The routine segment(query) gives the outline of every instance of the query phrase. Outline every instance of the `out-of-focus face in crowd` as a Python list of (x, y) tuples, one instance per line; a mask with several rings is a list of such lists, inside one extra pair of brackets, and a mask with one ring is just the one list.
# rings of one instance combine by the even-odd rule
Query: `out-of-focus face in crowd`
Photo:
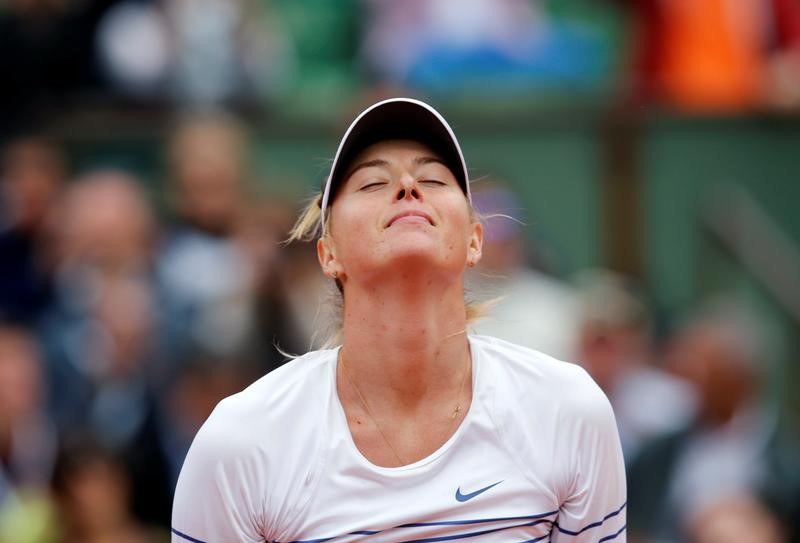
[(129, 543), (152, 541), (132, 517), (129, 510), (130, 490), (130, 481), (122, 463), (116, 456), (92, 441), (86, 440), (67, 444), (60, 453), (54, 470), (53, 483), (54, 495), (59, 514), (60, 530), (64, 541), (119, 541)]
[(24, 419), (32, 414), (39, 408), (42, 397), (41, 371), (38, 350), (32, 338), (23, 330), (11, 327), (0, 327), (0, 430), (6, 429), (18, 420)]
[(582, 324), (579, 336), (579, 360), (603, 390), (612, 395), (619, 380), (627, 373), (647, 363), (652, 355), (649, 317), (644, 303), (629, 280), (612, 272), (587, 270), (579, 278)]
[(238, 125), (228, 118), (220, 117), (204, 117), (189, 120), (177, 130), (171, 143), (171, 165), (177, 211), (183, 219), (198, 229), (217, 235), (228, 235), (237, 219), (242, 199), (242, 184), (244, 176), (244, 163), (245, 137)]
[(68, 265), (72, 263), (90, 267), (109, 273), (134, 272), (146, 268), (150, 262), (154, 230), (153, 218), (137, 181), (120, 172), (109, 171), (93, 173), (76, 181), (68, 190), (54, 226), (55, 233), (59, 241), (58, 259), (60, 263)]
[(694, 386), (698, 393), (700, 414), (703, 421), (712, 425), (725, 424), (743, 407), (753, 400), (757, 393), (759, 385), (759, 372), (755, 366), (759, 361), (750, 359), (749, 349), (744, 348), (735, 329), (726, 325), (709, 321), (691, 325), (678, 335), (670, 351), (668, 362), (673, 371), (686, 379)]
[(63, 184), (65, 173), (64, 160), (57, 148), (43, 141), (30, 138), (18, 140), (9, 145), (3, 154), (2, 170), (2, 199), (7, 222), (24, 230), (35, 230), (44, 220)]

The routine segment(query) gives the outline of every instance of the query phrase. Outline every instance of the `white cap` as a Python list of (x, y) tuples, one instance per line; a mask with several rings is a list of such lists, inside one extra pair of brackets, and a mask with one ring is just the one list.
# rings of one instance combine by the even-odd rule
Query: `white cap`
[(321, 204), (321, 225), (325, 223), (326, 211), (346, 169), (358, 153), (373, 144), (383, 141), (395, 139), (404, 139), (417, 141), (426, 145), (439, 156), (453, 173), (470, 202), (471, 198), (468, 173), (462, 151), (454, 132), (442, 115), (429, 105), (421, 101), (409, 98), (392, 98), (374, 104), (363, 111), (351, 124), (345, 133), (340, 143), (324, 186)]

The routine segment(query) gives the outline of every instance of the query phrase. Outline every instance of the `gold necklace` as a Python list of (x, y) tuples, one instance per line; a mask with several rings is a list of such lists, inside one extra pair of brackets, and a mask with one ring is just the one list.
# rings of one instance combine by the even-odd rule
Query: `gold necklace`
[[(407, 464), (402, 458), (392, 444), (372, 413), (365, 398), (351, 377), (340, 351), (339, 356), (343, 373), (351, 386), (355, 391), (365, 411), (376, 428), (402, 467)], [(469, 367), (469, 361), (468, 359), (463, 375), (457, 398), (456, 405), (451, 416), (451, 420), (455, 419), (461, 411), (461, 406), (460, 399), (462, 395)]]
[(461, 410), (461, 406), (460, 399), (462, 395), (467, 376), (469, 367), (469, 358), (467, 364), (464, 370), (461, 383), (457, 397), (456, 405), (451, 416), (451, 420), (456, 419)]

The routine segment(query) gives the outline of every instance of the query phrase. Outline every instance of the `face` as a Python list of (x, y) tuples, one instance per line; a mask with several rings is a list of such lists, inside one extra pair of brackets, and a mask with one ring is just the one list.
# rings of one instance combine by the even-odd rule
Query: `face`
[(236, 216), (241, 196), (243, 149), (244, 144), (239, 133), (232, 128), (217, 124), (199, 124), (187, 126), (180, 135), (175, 144), (173, 170), (177, 192), (177, 203), (183, 216), (197, 227), (213, 232), (227, 232)]
[(331, 206), (329, 232), (318, 244), (318, 254), (324, 271), (329, 275), (334, 275), (344, 284), (351, 278), (368, 281), (390, 272), (409, 270), (460, 276), (467, 265), (478, 263), (481, 254), (482, 226), (472, 218), (469, 204), (454, 175), (430, 149), (416, 141), (392, 140), (369, 146), (353, 160)]
[(37, 226), (45, 217), (63, 184), (64, 168), (58, 150), (44, 143), (31, 140), (23, 140), (10, 146), (5, 154), (4, 171), (0, 174), (6, 181), (1, 187), (8, 213), (13, 223), (24, 228)]
[(712, 422), (725, 422), (754, 394), (755, 376), (746, 371), (733, 357), (737, 357), (737, 352), (732, 352), (730, 345), (719, 337), (713, 329), (708, 329), (701, 325), (688, 330), (678, 337), (669, 354), (668, 361), (669, 367), (678, 375), (688, 380), (695, 388), (699, 397), (700, 415)]
[(0, 329), (0, 422), (12, 422), (16, 419), (28, 416), (40, 406), (42, 388), (39, 354), (35, 345), (32, 340), (21, 332)]
[(63, 259), (81, 262), (96, 268), (110, 271), (140, 267), (148, 261), (151, 249), (152, 218), (143, 196), (132, 180), (114, 173), (98, 173), (74, 184), (63, 207), (61, 219), (57, 232)]

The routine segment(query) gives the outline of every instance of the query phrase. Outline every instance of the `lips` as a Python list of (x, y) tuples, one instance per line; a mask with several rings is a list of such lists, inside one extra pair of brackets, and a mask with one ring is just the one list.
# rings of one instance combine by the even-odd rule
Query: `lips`
[(393, 216), (389, 221), (386, 226), (387, 228), (393, 225), (397, 221), (401, 219), (407, 219), (410, 221), (426, 221), (429, 225), (436, 226), (431, 216), (424, 212), (416, 210), (407, 210), (399, 213)]

